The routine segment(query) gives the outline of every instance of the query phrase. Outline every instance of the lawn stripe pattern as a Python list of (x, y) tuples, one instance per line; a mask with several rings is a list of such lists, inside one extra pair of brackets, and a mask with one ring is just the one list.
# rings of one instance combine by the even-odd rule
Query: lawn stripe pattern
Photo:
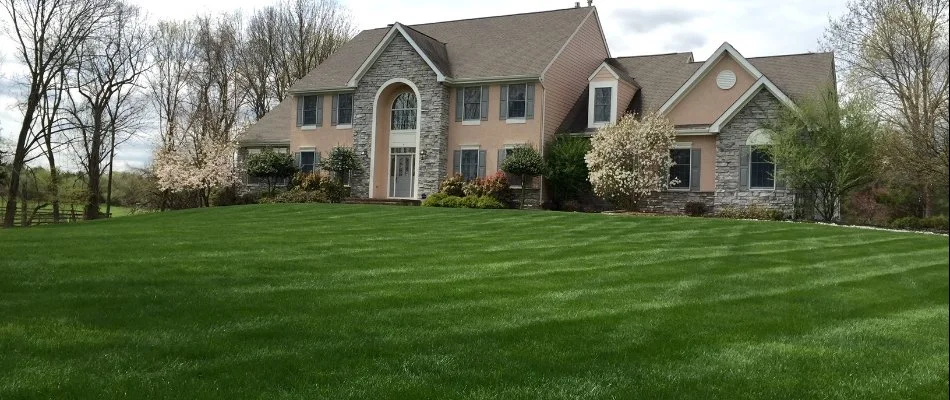
[(948, 241), (946, 237), (801, 224), (710, 219), (352, 205), (257, 205), (153, 214), (79, 224), (0, 231), (0, 398), (233, 398), (432, 399), (828, 398), (946, 398), (948, 394)]

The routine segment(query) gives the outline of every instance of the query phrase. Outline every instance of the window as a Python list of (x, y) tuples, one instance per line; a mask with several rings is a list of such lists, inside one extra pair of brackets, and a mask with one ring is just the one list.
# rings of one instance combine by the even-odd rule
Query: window
[(775, 171), (775, 164), (766, 146), (756, 146), (751, 149), (750, 156), (749, 172), (750, 178), (750, 188), (755, 189), (775, 189), (774, 177)]
[(302, 96), (303, 103), (302, 110), (302, 126), (317, 126), (319, 102), (318, 102), (319, 96)]
[(397, 96), (393, 103), (392, 110), (391, 130), (412, 130), (416, 129), (416, 124), (417, 110), (416, 112), (417, 103), (415, 95), (410, 92), (403, 92)]
[(466, 181), (472, 180), (478, 177), (479, 153), (479, 149), (463, 149), (460, 153), (460, 173)]
[(691, 157), (691, 149), (687, 148), (677, 148), (671, 150), (671, 156), (674, 163), (670, 168), (670, 181), (678, 180), (678, 182), (670, 184), (670, 188), (679, 189), (690, 189)]
[(315, 169), (315, 151), (300, 151), (300, 168), (301, 172), (313, 172)]
[(464, 120), (468, 121), (481, 119), (481, 86), (476, 86), (474, 87), (465, 87), (463, 90), (464, 112)]
[(513, 84), (508, 86), (508, 91), (507, 108), (508, 106), (507, 118), (525, 118), (526, 114), (527, 90), (527, 84)]
[(353, 93), (338, 94), (337, 115), (337, 125), (349, 125), (352, 123), (353, 105)]
[(603, 123), (610, 122), (612, 97), (612, 87), (595, 87), (594, 110), (594, 123)]

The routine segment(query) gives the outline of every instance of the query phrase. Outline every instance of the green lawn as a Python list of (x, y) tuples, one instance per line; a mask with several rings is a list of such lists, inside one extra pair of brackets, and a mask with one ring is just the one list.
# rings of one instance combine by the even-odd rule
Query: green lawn
[(812, 225), (706, 219), (344, 205), (261, 205), (151, 214), (69, 225), (0, 231), (0, 398), (70, 398), (585, 399), (719, 398), (934, 399), (948, 397), (948, 239), (944, 236), (885, 232)]

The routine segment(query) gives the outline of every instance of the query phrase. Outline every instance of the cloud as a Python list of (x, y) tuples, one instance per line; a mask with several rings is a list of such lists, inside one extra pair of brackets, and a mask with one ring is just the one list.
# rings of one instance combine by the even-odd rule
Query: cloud
[(639, 9), (622, 9), (614, 12), (614, 16), (621, 25), (622, 29), (627, 32), (639, 34), (651, 32), (663, 26), (683, 24), (692, 20), (698, 16), (696, 12), (678, 9), (643, 10)]
[(679, 52), (692, 51), (706, 44), (707, 38), (702, 34), (694, 32), (676, 32), (666, 43), (666, 50)]

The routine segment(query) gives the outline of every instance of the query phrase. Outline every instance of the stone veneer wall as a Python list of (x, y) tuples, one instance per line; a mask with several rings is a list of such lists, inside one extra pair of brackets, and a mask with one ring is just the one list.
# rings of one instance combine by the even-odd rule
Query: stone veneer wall
[(715, 192), (669, 191), (663, 191), (652, 195), (642, 200), (641, 210), (645, 212), (651, 212), (667, 214), (684, 214), (684, 209), (687, 202), (698, 202), (706, 204), (709, 211), (713, 212)]
[[(436, 74), (401, 35), (397, 35), (358, 83), (354, 98), (353, 132), (355, 152), (360, 155), (364, 150), (368, 156), (362, 158), (363, 170), (360, 174), (354, 174), (352, 188), (354, 197), (369, 197), (370, 189), (369, 185), (372, 132), (374, 105), (376, 93), (384, 83), (394, 78), (401, 78), (412, 82), (420, 90), (418, 104), (421, 109), (421, 119), (418, 123), (420, 130), (420, 150), (424, 150), (425, 154), (419, 157), (418, 196), (435, 193), (441, 180), (446, 176), (448, 132), (449, 89), (437, 80)], [(388, 153), (388, 148), (376, 150)], [(387, 114), (378, 118), (390, 118)], [(388, 132), (377, 132), (377, 134), (388, 134)]]
[(762, 89), (719, 133), (717, 139), (716, 170), (716, 186), (714, 204), (715, 209), (726, 207), (740, 207), (755, 205), (773, 209), (779, 209), (789, 213), (793, 212), (795, 196), (791, 190), (741, 190), (739, 184), (740, 162), (739, 158), (740, 146), (744, 146), (750, 134), (761, 127), (771, 119), (777, 117), (783, 106), (768, 90)]

